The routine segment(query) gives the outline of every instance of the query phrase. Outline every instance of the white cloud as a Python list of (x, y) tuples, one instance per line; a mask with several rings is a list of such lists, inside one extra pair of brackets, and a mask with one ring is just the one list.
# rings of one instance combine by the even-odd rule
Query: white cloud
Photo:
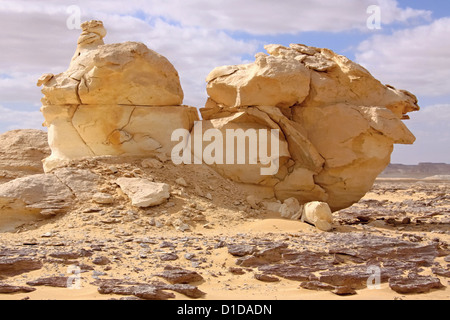
[(382, 21), (383, 24), (390, 24), (396, 22), (401, 22), (405, 23), (413, 20), (420, 19), (424, 19), (428, 20), (431, 19), (431, 12), (426, 10), (421, 10), (413, 9), (409, 7), (405, 8), (400, 8), (398, 2), (395, 0), (378, 0), (378, 5), (381, 7)]
[(42, 115), (39, 111), (21, 111), (10, 109), (0, 105), (0, 128), (3, 128), (2, 132), (11, 130), (20, 129), (36, 129), (45, 130), (42, 126), (44, 119)]
[(397, 31), (389, 35), (376, 35), (360, 44), (357, 50), (356, 60), (370, 70), (374, 76), (384, 82), (410, 91), (418, 95), (429, 96), (450, 95), (449, 81), (450, 77), (450, 45), (448, 39), (450, 32), (450, 18), (442, 18), (430, 24)]
[[(124, 8), (125, 12), (131, 12), (136, 8), (150, 15), (159, 15), (177, 22), (184, 26), (196, 26), (208, 29), (214, 29), (244, 32), (257, 35), (262, 35), (286, 33), (297, 33), (307, 31), (322, 31), (337, 32), (346, 30), (366, 28), (366, 23), (369, 16), (367, 12), (368, 7), (375, 4), (381, 7), (383, 24), (390, 24), (394, 22), (405, 22), (411, 19), (420, 18), (429, 18), (431, 14), (429, 11), (406, 8), (400, 8), (396, 0), (351, 0), (341, 1), (319, 0), (283, 0), (279, 1), (269, 0), (188, 0), (153, 0), (145, 1), (133, 0), (127, 2), (128, 8)], [(100, 7), (99, 1), (88, 1), (95, 8)], [(101, 7), (105, 10), (104, 3)]]
[[(160, 18), (152, 18), (149, 22), (127, 15), (121, 15), (112, 12), (137, 12), (140, 1), (132, 0), (129, 5), (113, 1), (92, 3), (82, 6), (83, 20), (102, 19), (109, 33), (104, 42), (109, 43), (128, 41), (139, 41), (144, 43), (150, 48), (164, 55), (174, 64), (180, 75), (185, 95), (185, 103), (199, 107), (203, 106), (206, 100), (205, 78), (214, 67), (222, 65), (243, 63), (242, 56), (255, 53), (258, 46), (257, 42), (237, 40), (220, 30), (214, 30), (193, 26), (184, 27), (169, 23)], [(68, 5), (62, 5), (60, 1), (45, 1), (40, 8), (37, 1), (1, 1), (0, 6), (0, 20), (2, 24), (0, 31), (0, 41), (6, 50), (0, 50), (0, 69), (2, 74), (8, 75), (8, 79), (0, 79), (0, 102), (24, 100), (26, 96), (30, 102), (40, 101), (39, 89), (35, 86), (37, 79), (43, 73), (60, 73), (67, 69), (71, 58), (76, 48), (76, 43), (80, 30), (69, 30), (66, 25), (66, 21), (69, 16), (66, 11)], [(86, 3), (79, 0), (80, 4)]]
[(154, 19), (151, 26), (138, 19), (130, 17), (108, 16), (103, 19), (109, 35), (104, 40), (109, 43), (133, 40), (143, 42), (150, 48), (167, 57), (179, 72), (185, 96), (184, 103), (198, 107), (202, 107), (207, 99), (205, 78), (216, 66), (244, 63), (242, 56), (256, 53), (259, 44), (254, 41), (244, 41), (234, 39), (224, 32), (217, 30), (209, 30), (197, 27), (183, 27), (165, 22), (161, 19)]
[(394, 22), (405, 22), (411, 19), (420, 18), (429, 18), (431, 13), (425, 10), (418, 10), (410, 8), (400, 8), (396, 0), (351, 0), (341, 1), (319, 0), (282, 0), (278, 1), (270, 0), (170, 0), (130, 0), (126, 1), (110, 0), (75, 0), (64, 3), (58, 0), (37, 1), (33, 0), (3, 0), (0, 4), (0, 10), (15, 12), (44, 12), (52, 14), (64, 13), (69, 5), (79, 5), (85, 15), (101, 13), (128, 15), (138, 12), (143, 12), (150, 16), (160, 16), (174, 21), (184, 26), (193, 26), (210, 29), (247, 32), (253, 34), (265, 34), (296, 33), (306, 31), (337, 31), (365, 28), (368, 16), (367, 8), (372, 5), (380, 5), (382, 12), (382, 24), (390, 24)]
[(396, 145), (392, 159), (392, 163), (416, 164), (420, 162), (443, 162), (450, 163), (450, 104), (439, 104), (422, 108), (422, 111), (411, 114), (411, 120), (404, 122), (417, 138), (413, 145), (408, 146)]
[(17, 103), (26, 103), (30, 104), (35, 103), (39, 103), (42, 96), (40, 89), (36, 85), (37, 80), (40, 76), (40, 74), (27, 73), (19, 72), (15, 72), (13, 73), (7, 74), (7, 76), (0, 75), (0, 95), (1, 99), (0, 103), (10, 102)]

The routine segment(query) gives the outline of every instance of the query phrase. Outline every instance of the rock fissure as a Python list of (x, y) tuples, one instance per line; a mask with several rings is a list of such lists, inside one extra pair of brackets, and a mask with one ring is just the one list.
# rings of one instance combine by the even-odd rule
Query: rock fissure
[(79, 109), (80, 105), (79, 106), (78, 105), (70, 118), (70, 121), (74, 129), (74, 130), (84, 145), (90, 152), (89, 156), (94, 156), (95, 154), (94, 150), (91, 147), (85, 140), (79, 131), (77, 126), (74, 125), (73, 120), (75, 116), (75, 115)]

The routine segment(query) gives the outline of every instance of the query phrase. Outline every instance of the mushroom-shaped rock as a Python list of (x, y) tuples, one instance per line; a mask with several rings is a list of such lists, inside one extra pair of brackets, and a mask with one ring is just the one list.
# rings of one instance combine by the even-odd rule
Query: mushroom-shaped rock
[(196, 108), (181, 105), (184, 97), (178, 73), (169, 60), (141, 43), (131, 42), (112, 44), (104, 44), (103, 38), (107, 35), (102, 21), (93, 20), (82, 24), (82, 33), (79, 38), (76, 52), (67, 71), (57, 75), (45, 74), (38, 81), (38, 85), (43, 87), (42, 111), (48, 131), (49, 143), (53, 154), (44, 161), (44, 170), (48, 172), (70, 160), (88, 157), (111, 155), (151, 156), (159, 153), (168, 155), (176, 142), (171, 142), (171, 135), (174, 130), (181, 129), (190, 130), (198, 117)]
[(213, 70), (207, 78), (208, 102), (200, 112), (208, 125), (232, 123), (235, 130), (258, 129), (262, 126), (279, 130), (283, 156), (279, 158), (279, 170), (271, 176), (259, 177), (252, 172), (252, 166), (229, 166), (225, 169), (215, 164), (211, 165), (227, 177), (237, 182), (245, 183), (248, 189), (270, 195), (282, 201), (295, 197), (301, 205), (313, 201), (327, 202), (333, 211), (345, 208), (360, 200), (371, 188), (375, 179), (389, 164), (394, 144), (412, 144), (416, 139), (401, 120), (409, 119), (406, 113), (419, 110), (417, 98), (413, 94), (381, 83), (364, 68), (345, 57), (330, 50), (298, 44), (292, 44), (288, 47), (268, 44), (265, 48), (268, 54), (260, 53), (256, 55), (255, 62), (243, 65), (219, 67)]

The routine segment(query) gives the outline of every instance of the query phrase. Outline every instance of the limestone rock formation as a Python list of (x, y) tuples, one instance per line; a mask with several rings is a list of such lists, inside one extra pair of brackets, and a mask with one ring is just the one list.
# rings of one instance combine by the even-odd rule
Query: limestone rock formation
[(58, 75), (46, 74), (39, 79), (38, 86), (43, 86), (42, 111), (49, 134), (49, 143), (52, 150), (51, 156), (45, 160), (44, 170), (49, 171), (69, 160), (95, 156), (112, 155), (149, 155), (157, 153), (170, 154), (172, 143), (170, 139), (172, 131), (180, 128), (190, 130), (198, 116), (195, 108), (182, 106), (183, 94), (178, 74), (172, 64), (165, 57), (147, 48), (143, 43), (131, 42), (116, 44), (104, 44), (103, 38), (107, 33), (101, 21), (91, 21), (82, 24), (82, 33), (78, 41), (78, 46), (68, 70)]
[(0, 183), (3, 183), (32, 174), (43, 174), (42, 160), (50, 155), (50, 149), (48, 145), (46, 132), (40, 130), (26, 129), (20, 130), (12, 130), (0, 135)]
[(39, 174), (17, 179), (4, 184), (0, 185), (0, 232), (9, 231), (13, 230), (18, 225), (41, 218), (63, 212), (69, 208), (72, 202), (74, 197), (69, 188), (65, 185), (54, 175)]
[[(278, 201), (300, 206), (315, 201), (328, 204), (333, 212), (350, 206), (364, 196), (371, 187), (375, 179), (389, 163), (394, 144), (412, 144), (415, 138), (402, 121), (408, 118), (407, 113), (419, 110), (416, 97), (410, 93), (379, 82), (363, 67), (330, 50), (295, 44), (286, 47), (279, 45), (266, 45), (267, 54), (257, 53), (255, 63), (215, 68), (207, 78), (208, 101), (201, 111), (204, 120), (198, 121), (197, 109), (182, 105), (183, 95), (177, 71), (167, 59), (140, 43), (103, 44), (106, 31), (101, 21), (90, 21), (83, 24), (76, 52), (67, 71), (58, 75), (44, 74), (37, 83), (43, 86), (42, 110), (49, 133), (48, 138), (52, 155), (43, 161), (45, 171), (50, 172), (72, 160), (98, 156), (135, 156), (161, 159), (178, 156), (175, 151), (184, 142), (183, 155), (189, 144), (195, 147), (186, 153), (195, 157), (189, 164), (208, 164), (224, 177), (236, 182), (250, 194), (255, 196), (254, 203)], [(192, 135), (180, 143), (172, 141), (172, 133), (181, 129)], [(283, 207), (282, 216), (300, 218), (302, 212)], [(155, 159), (145, 162), (145, 168), (161, 168), (164, 164)], [(330, 228), (327, 214), (321, 218), (323, 230)], [(143, 206), (154, 205), (143, 202)], [(228, 136), (229, 131), (237, 134)]]
[(394, 144), (412, 144), (416, 139), (401, 120), (409, 119), (406, 113), (419, 110), (416, 97), (410, 93), (379, 82), (363, 67), (332, 51), (293, 43), (290, 47), (278, 45), (266, 45), (267, 54), (257, 53), (255, 62), (245, 65), (219, 67), (213, 70), (207, 78), (207, 90), (209, 97), (205, 107), (200, 110), (204, 119), (203, 127), (219, 128), (224, 132), (228, 129), (279, 129), (279, 172), (268, 177), (255, 174), (251, 165), (232, 166), (212, 165), (216, 170), (232, 180), (242, 183), (258, 194), (271, 195), (282, 201), (294, 197), (302, 204), (313, 201), (327, 202), (334, 211), (347, 207), (358, 201), (371, 187), (375, 179), (388, 165)]

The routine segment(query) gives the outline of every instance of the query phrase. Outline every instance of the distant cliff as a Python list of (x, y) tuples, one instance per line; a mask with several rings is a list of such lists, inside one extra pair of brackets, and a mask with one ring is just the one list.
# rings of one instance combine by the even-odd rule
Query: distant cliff
[(450, 164), (440, 163), (420, 163), (416, 165), (391, 164), (381, 173), (379, 177), (400, 177), (423, 178), (431, 176), (440, 175), (450, 175)]

